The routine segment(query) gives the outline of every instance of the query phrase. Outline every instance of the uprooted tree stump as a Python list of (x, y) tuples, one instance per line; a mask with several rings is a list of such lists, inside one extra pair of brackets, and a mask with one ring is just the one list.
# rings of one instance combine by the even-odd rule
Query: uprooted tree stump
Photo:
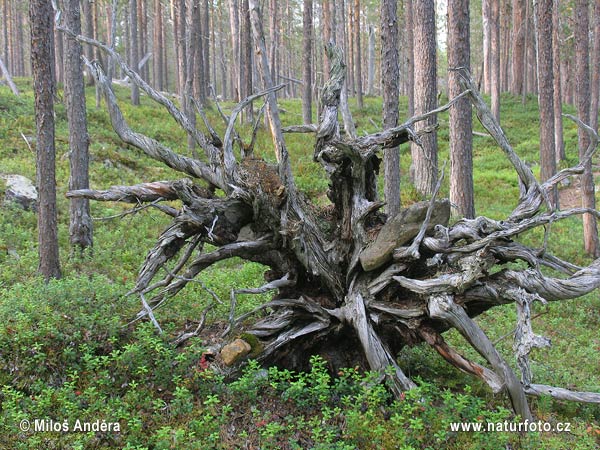
[[(263, 363), (303, 369), (310, 353), (323, 353), (334, 367), (360, 366), (383, 373), (395, 394), (415, 386), (396, 363), (396, 354), (403, 346), (426, 342), (454, 366), (483, 380), (494, 392), (507, 391), (516, 412), (523, 418), (532, 418), (525, 395), (546, 395), (577, 401), (600, 402), (600, 394), (573, 391), (532, 383), (528, 357), (532, 348), (550, 345), (548, 340), (532, 333), (530, 305), (579, 297), (600, 286), (600, 258), (584, 269), (549, 254), (546, 250), (526, 247), (515, 240), (518, 234), (578, 214), (599, 214), (587, 209), (554, 210), (547, 202), (547, 193), (564, 178), (582, 171), (582, 165), (562, 171), (546, 182), (538, 184), (531, 171), (514, 152), (466, 72), (462, 73), (466, 95), (471, 99), (480, 120), (516, 169), (522, 187), (520, 199), (511, 215), (502, 222), (484, 217), (449, 224), (450, 202), (436, 199), (409, 207), (395, 217), (388, 217), (379, 210), (385, 204), (377, 199), (377, 170), (381, 151), (418, 138), (412, 128), (413, 124), (452, 106), (453, 101), (431, 113), (415, 117), (393, 129), (354, 138), (340, 135), (337, 113), (345, 69), (340, 52), (334, 46), (327, 49), (332, 62), (331, 75), (323, 90), (323, 109), (318, 125), (281, 129), (274, 92), (269, 75), (256, 8), (251, 11), (261, 68), (266, 91), (248, 98), (233, 110), (224, 136), (219, 138), (207, 122), (208, 136), (193, 128), (185, 116), (165, 97), (151, 88), (110, 49), (83, 36), (79, 40), (105, 48), (139, 87), (165, 108), (205, 152), (206, 161), (178, 154), (156, 141), (128, 128), (107, 79), (98, 65), (88, 64), (105, 96), (114, 129), (122, 140), (186, 176), (203, 181), (203, 188), (188, 179), (115, 187), (104, 191), (88, 190), (68, 192), (69, 197), (153, 204), (174, 218), (147, 255), (132, 292), (142, 297), (143, 308), (138, 316), (149, 318), (159, 327), (153, 313), (212, 264), (234, 256), (268, 266), (266, 286), (236, 291), (231, 294), (275, 291), (274, 299), (251, 313), (230, 318), (230, 326), (255, 337), (262, 351), (254, 357)], [(296, 188), (283, 135), (284, 131), (316, 132), (314, 159), (324, 167), (329, 178), (328, 196), (332, 205), (325, 211), (315, 206)], [(237, 115), (246, 104), (262, 96), (267, 96), (267, 111), (278, 165), (270, 165), (251, 156), (236, 158), (233, 145), (241, 143), (234, 127)], [(514, 349), (521, 374), (520, 380), (473, 318), (496, 305), (515, 303), (518, 313)], [(454, 327), (489, 364), (487, 368), (462, 356), (445, 341), (442, 333)], [(542, 266), (565, 274), (562, 278), (543, 275)], [(181, 209), (159, 205), (164, 200), (181, 200)], [(590, 159), (598, 141), (594, 133), (586, 127), (593, 139), (587, 155)], [(514, 260), (526, 263), (527, 269), (515, 269), (505, 266)], [(203, 244), (217, 246), (216, 250), (203, 252)], [(266, 317), (254, 319), (257, 311), (266, 312)], [(244, 146), (242, 154), (252, 154)], [(163, 268), (168, 275), (158, 277)]]

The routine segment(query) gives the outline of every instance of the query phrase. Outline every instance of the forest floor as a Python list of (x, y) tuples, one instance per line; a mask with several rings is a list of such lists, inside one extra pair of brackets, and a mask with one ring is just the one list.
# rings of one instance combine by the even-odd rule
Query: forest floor
[[(600, 448), (600, 406), (562, 402), (544, 397), (530, 400), (535, 417), (553, 427), (560, 423), (570, 423), (570, 432), (484, 432), (452, 430), (453, 423), (519, 423), (505, 395), (494, 395), (482, 384), (446, 364), (426, 346), (406, 347), (398, 356), (399, 365), (419, 386), (396, 401), (374, 375), (351, 368), (332, 374), (323, 358), (311, 357), (311, 371), (296, 374), (281, 368), (263, 369), (251, 361), (240, 379), (228, 383), (206, 366), (204, 339), (194, 337), (178, 348), (169, 343), (183, 328), (195, 326), (210, 298), (202, 286), (191, 286), (155, 313), (165, 333), (160, 336), (150, 322), (129, 322), (140, 309), (139, 299), (124, 296), (132, 287), (143, 258), (169, 220), (153, 208), (114, 219), (130, 207), (115, 203), (92, 203), (95, 229), (93, 254), (70, 255), (68, 243), (68, 138), (64, 105), (57, 103), (57, 180), (62, 279), (45, 284), (37, 275), (36, 215), (9, 204), (0, 204), (0, 449), (17, 449), (172, 449), (305, 449), (445, 449), (591, 449)], [(534, 331), (552, 339), (552, 348), (531, 354), (535, 382), (600, 392), (600, 296), (595, 292), (583, 298), (535, 308)], [(105, 109), (94, 109), (92, 88), (87, 94), (91, 160), (90, 172), (92, 188), (181, 177), (122, 143), (111, 129)], [(23, 95), (16, 99), (5, 86), (0, 86), (0, 173), (20, 174), (35, 180), (35, 153), (25, 141), (34, 142), (33, 101), (30, 80), (16, 80)], [(489, 137), (474, 136), (474, 175), (477, 214), (504, 219), (518, 199), (518, 182), (513, 170)], [(538, 113), (534, 96), (524, 105), (512, 96), (502, 96), (502, 123), (517, 153), (538, 173)], [(127, 90), (117, 89), (123, 110), (132, 127), (185, 154), (186, 137), (166, 113), (143, 96), (140, 108), (127, 105)], [(313, 136), (287, 137), (297, 183), (307, 195), (325, 204), (326, 179), (312, 160)], [(232, 260), (205, 271), (202, 281), (221, 298), (228, 299), (231, 288), (262, 286), (264, 267)], [(554, 223), (548, 250), (579, 265), (590, 263), (582, 251), (580, 218)], [(505, 305), (479, 317), (478, 322), (507, 358), (511, 353), (515, 308)], [(360, 112), (351, 104), (358, 130), (374, 131), (381, 120), (381, 98), (368, 98)], [(405, 206), (420, 200), (408, 182), (409, 150), (402, 148), (402, 201)], [(577, 162), (576, 127), (565, 121), (566, 167)], [(299, 100), (282, 100), (284, 125), (301, 123)], [(448, 159), (447, 114), (439, 117), (440, 162)], [(237, 313), (249, 311), (268, 299), (268, 295), (240, 296)], [(216, 331), (229, 314), (229, 303), (215, 307), (207, 318)], [(577, 205), (577, 181), (561, 189), (561, 207)], [(269, 136), (261, 129), (257, 144), (257, 154), (273, 162)], [(453, 331), (444, 336), (469, 357), (481, 362)], [(541, 247), (544, 237), (539, 230), (518, 237), (529, 245)], [(219, 133), (225, 128), (212, 108), (208, 113)], [(248, 140), (250, 126), (242, 126), (240, 132)], [(448, 180), (446, 176), (441, 195), (448, 195)], [(89, 423), (90, 432), (77, 427)], [(406, 99), (402, 99), (401, 111), (406, 111)]]

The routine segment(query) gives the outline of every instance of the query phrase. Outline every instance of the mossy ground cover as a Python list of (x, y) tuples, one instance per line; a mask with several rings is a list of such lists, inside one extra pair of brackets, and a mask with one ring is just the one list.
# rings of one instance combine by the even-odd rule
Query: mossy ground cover
[[(114, 203), (92, 203), (92, 215), (96, 218), (93, 253), (80, 256), (70, 255), (68, 240), (68, 136), (64, 106), (59, 102), (57, 106), (57, 178), (61, 257), (64, 278), (44, 284), (37, 275), (36, 214), (6, 204), (0, 207), (0, 449), (77, 448), (179, 449), (230, 448), (350, 449), (413, 448), (495, 449), (502, 448), (592, 449), (600, 446), (600, 407), (532, 398), (535, 417), (550, 423), (571, 422), (571, 433), (458, 432), (451, 429), (451, 422), (517, 422), (504, 395), (493, 395), (485, 386), (447, 365), (426, 345), (403, 350), (399, 356), (401, 366), (420, 386), (396, 401), (372, 375), (350, 368), (332, 376), (325, 361), (313, 356), (311, 372), (296, 373), (274, 368), (265, 370), (251, 363), (240, 380), (228, 384), (205, 367), (202, 339), (192, 339), (182, 348), (175, 348), (168, 342), (184, 325), (196, 322), (210, 298), (200, 284), (192, 284), (156, 315), (166, 333), (159, 335), (150, 323), (128, 323), (141, 306), (136, 298), (123, 296), (133, 285), (138, 267), (169, 219), (151, 208), (125, 217), (102, 220), (132, 207)], [(581, 299), (535, 308), (534, 330), (552, 339), (553, 348), (532, 353), (536, 382), (600, 392), (600, 298), (594, 293)], [(91, 142), (91, 185), (95, 188), (182, 177), (119, 141), (104, 109), (94, 109), (92, 88), (88, 93), (88, 123)], [(16, 99), (5, 86), (0, 86), (0, 173), (18, 173), (35, 179), (33, 97), (29, 80), (17, 79), (22, 96)], [(492, 139), (475, 135), (474, 140), (476, 212), (499, 220), (512, 210), (518, 196), (517, 177)], [(505, 96), (502, 100), (502, 123), (514, 148), (538, 173), (538, 119), (535, 97), (522, 104), (520, 98)], [(124, 112), (134, 129), (160, 140), (178, 152), (187, 153), (185, 136), (166, 112), (143, 97), (140, 108), (127, 105), (127, 90), (117, 90)], [(309, 135), (287, 136), (298, 185), (319, 204), (326, 204), (327, 181), (319, 166), (312, 162), (313, 138)], [(231, 259), (204, 272), (202, 281), (222, 299), (228, 299), (230, 288), (261, 286), (263, 267)], [(581, 220), (573, 219), (552, 225), (551, 251), (582, 265), (590, 261), (581, 252)], [(477, 320), (510, 360), (515, 309), (509, 305), (492, 310)], [(363, 111), (350, 104), (359, 130), (375, 131), (381, 122), (381, 99), (366, 97)], [(409, 149), (402, 147), (402, 198), (404, 205), (420, 200), (408, 183)], [(22, 420), (68, 423), (70, 432), (19, 430)], [(285, 126), (301, 122), (300, 101), (284, 99), (282, 116)], [(73, 431), (75, 420), (92, 423), (119, 423), (119, 431)], [(576, 161), (576, 127), (565, 122), (568, 166)], [(448, 159), (447, 115), (440, 115), (440, 163)], [(270, 138), (264, 130), (260, 131), (255, 153), (272, 162)], [(238, 313), (254, 308), (268, 296), (239, 296)], [(478, 360), (456, 333), (448, 333), (448, 340), (471, 358)], [(538, 231), (519, 237), (530, 245), (542, 246), (543, 235)], [(212, 310), (209, 320), (225, 320), (229, 307), (227, 303)], [(207, 112), (220, 133), (225, 127), (213, 109)], [(240, 132), (249, 139), (250, 125), (243, 125)], [(448, 169), (441, 193), (448, 193)], [(406, 98), (399, 107), (406, 112)]]

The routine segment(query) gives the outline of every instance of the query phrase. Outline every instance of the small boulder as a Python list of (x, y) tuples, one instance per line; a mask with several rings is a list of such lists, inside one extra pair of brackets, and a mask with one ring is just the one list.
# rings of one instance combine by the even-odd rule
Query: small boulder
[(12, 202), (17, 204), (25, 210), (29, 210), (36, 211), (38, 197), (37, 190), (33, 182), (29, 179), (21, 175), (1, 175), (6, 184), (4, 203)]
[[(418, 202), (403, 210), (386, 222), (373, 242), (370, 243), (362, 252), (360, 256), (360, 261), (362, 266), (365, 271), (372, 271), (384, 265), (392, 259), (394, 249), (402, 246), (412, 240), (417, 235), (424, 220), (429, 206), (429, 202)], [(450, 214), (450, 203), (447, 199), (435, 201), (431, 218), (426, 232), (431, 232), (437, 224), (448, 225)]]
[(225, 365), (229, 366), (233, 365), (236, 361), (250, 353), (251, 349), (250, 344), (243, 340), (238, 338), (229, 344), (225, 345), (222, 349), (220, 353), (221, 356)]

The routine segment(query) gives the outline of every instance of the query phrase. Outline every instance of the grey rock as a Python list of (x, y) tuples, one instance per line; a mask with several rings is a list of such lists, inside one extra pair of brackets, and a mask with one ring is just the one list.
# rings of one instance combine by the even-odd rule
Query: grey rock
[(4, 179), (6, 184), (5, 195), (5, 203), (15, 203), (25, 210), (37, 211), (37, 205), (38, 195), (37, 190), (33, 182), (29, 179), (21, 175), (10, 174), (12, 175), (0, 175), (0, 178)]
[[(418, 233), (425, 217), (430, 202), (418, 202), (403, 210), (394, 217), (388, 220), (381, 229), (375, 240), (368, 245), (362, 252), (360, 256), (360, 261), (362, 266), (365, 271), (372, 271), (384, 265), (392, 259), (394, 249), (402, 246), (412, 240)], [(433, 231), (434, 227), (439, 224), (447, 226), (450, 215), (450, 203), (447, 199), (435, 201), (430, 222), (427, 228), (427, 232)]]

